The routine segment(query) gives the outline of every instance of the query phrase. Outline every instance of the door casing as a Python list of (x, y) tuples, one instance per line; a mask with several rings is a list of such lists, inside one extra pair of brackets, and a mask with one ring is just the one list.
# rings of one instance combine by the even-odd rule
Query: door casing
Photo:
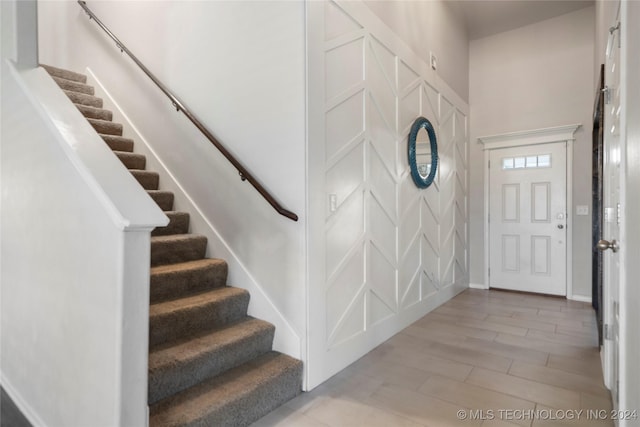
[[(477, 138), (479, 143), (483, 145), (484, 157), (484, 264), (484, 284), (483, 289), (489, 289), (490, 244), (489, 233), (489, 163), (490, 151), (496, 149), (561, 142), (566, 142), (567, 146), (567, 205), (567, 216), (566, 220), (567, 230), (566, 240), (567, 250), (567, 265), (572, 258), (573, 227), (572, 220), (572, 205), (573, 145), (575, 138), (575, 133), (582, 124), (573, 124), (562, 126), (509, 133)], [(581, 300), (581, 298), (573, 295), (572, 276), (572, 265), (566, 266), (567, 299)]]
[[(563, 142), (487, 150), (490, 154), (491, 162), (489, 186), (490, 196), (490, 236), (490, 288), (549, 294), (565, 297), (567, 290), (566, 282), (567, 216), (566, 166), (567, 144)], [(544, 154), (550, 156), (550, 164), (545, 167), (514, 167), (508, 170), (502, 167), (505, 158), (525, 158), (529, 160)], [(504, 245), (511, 245), (507, 250)]]

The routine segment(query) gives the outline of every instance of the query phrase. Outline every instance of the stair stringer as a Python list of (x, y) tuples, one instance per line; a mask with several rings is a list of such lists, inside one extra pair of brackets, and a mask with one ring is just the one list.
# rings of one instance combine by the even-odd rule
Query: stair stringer
[[(94, 86), (96, 92), (95, 96), (102, 97), (104, 104), (103, 108), (111, 110), (113, 114), (113, 121), (123, 124), (123, 133), (141, 144), (134, 144), (134, 152), (146, 155), (148, 168), (158, 172), (163, 188), (174, 193), (175, 205), (190, 213), (190, 222), (191, 232), (206, 236), (208, 240), (207, 255), (225, 259), (229, 266), (229, 280), (233, 286), (240, 287), (248, 291), (251, 296), (248, 314), (255, 317), (272, 323), (276, 329), (273, 344), (273, 349), (304, 361), (306, 353), (303, 339), (293, 326), (276, 306), (263, 288), (209, 220), (205, 216), (199, 207), (180, 183), (166, 166), (148, 141), (138, 129), (91, 68), (85, 68), (88, 79), (87, 83)], [(303, 390), (307, 385), (303, 384)]]

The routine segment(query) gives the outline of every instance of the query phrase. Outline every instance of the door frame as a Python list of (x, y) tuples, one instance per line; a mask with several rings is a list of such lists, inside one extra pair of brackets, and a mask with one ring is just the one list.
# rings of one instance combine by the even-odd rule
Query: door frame
[(490, 189), (489, 176), (489, 159), (491, 150), (560, 142), (566, 142), (567, 155), (566, 176), (567, 235), (566, 278), (566, 298), (591, 302), (573, 295), (572, 276), (572, 266), (568, 260), (572, 260), (573, 230), (572, 218), (573, 214), (572, 187), (573, 165), (573, 144), (575, 140), (575, 133), (582, 124), (572, 124), (561, 126), (507, 133), (477, 138), (478, 143), (483, 145), (484, 157), (484, 214), (483, 218), (484, 226), (484, 285), (480, 289), (489, 289), (490, 244), (489, 235), (489, 193)]
[[(640, 226), (634, 219), (640, 207), (640, 199), (636, 197), (640, 189), (640, 122), (626, 119), (640, 117), (640, 83), (637, 78), (630, 76), (637, 76), (640, 71), (640, 59), (636, 53), (639, 45), (640, 27), (640, 5), (636, 2), (623, 2), (621, 6), (621, 36), (622, 40), (621, 59), (621, 73), (622, 95), (625, 136), (622, 142), (625, 162), (624, 181), (622, 218), (620, 235), (621, 239), (620, 326), (620, 367), (619, 410), (637, 410), (640, 399), (640, 384), (637, 380), (640, 375), (640, 367), (637, 362), (640, 351), (640, 332), (636, 326), (640, 323), (640, 313), (638, 309), (640, 298), (640, 287), (636, 286), (637, 278), (640, 273), (640, 264), (636, 261), (640, 255), (640, 240), (637, 236)], [(620, 427), (636, 425), (637, 420), (620, 420)]]

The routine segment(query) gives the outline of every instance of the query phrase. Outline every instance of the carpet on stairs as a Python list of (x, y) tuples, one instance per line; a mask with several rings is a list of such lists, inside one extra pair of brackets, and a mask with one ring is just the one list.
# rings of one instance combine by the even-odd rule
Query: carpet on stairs
[(174, 210), (174, 194), (162, 189), (158, 172), (146, 170), (146, 156), (135, 153), (134, 140), (123, 135), (123, 125), (113, 122), (113, 113), (103, 108), (103, 100), (96, 96), (85, 75), (55, 67), (42, 65), (128, 170), (170, 219), (168, 226), (156, 228), (151, 234), (149, 346), (149, 377), (148, 398), (151, 426), (247, 426), (301, 392), (302, 362), (272, 349), (275, 328), (270, 323), (248, 316), (247, 311), (250, 296), (247, 291), (227, 285), (228, 265), (223, 259), (206, 258), (207, 237), (189, 232), (189, 213)]

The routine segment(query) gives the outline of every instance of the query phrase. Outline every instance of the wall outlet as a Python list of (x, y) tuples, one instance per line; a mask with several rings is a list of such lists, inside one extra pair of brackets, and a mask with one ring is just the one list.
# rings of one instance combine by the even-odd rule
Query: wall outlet
[(589, 207), (585, 205), (577, 205), (576, 208), (576, 215), (581, 216), (585, 216), (589, 214)]
[(429, 55), (430, 61), (430, 65), (433, 70), (436, 70), (437, 68), (437, 60), (436, 55), (432, 52), (431, 51)]

